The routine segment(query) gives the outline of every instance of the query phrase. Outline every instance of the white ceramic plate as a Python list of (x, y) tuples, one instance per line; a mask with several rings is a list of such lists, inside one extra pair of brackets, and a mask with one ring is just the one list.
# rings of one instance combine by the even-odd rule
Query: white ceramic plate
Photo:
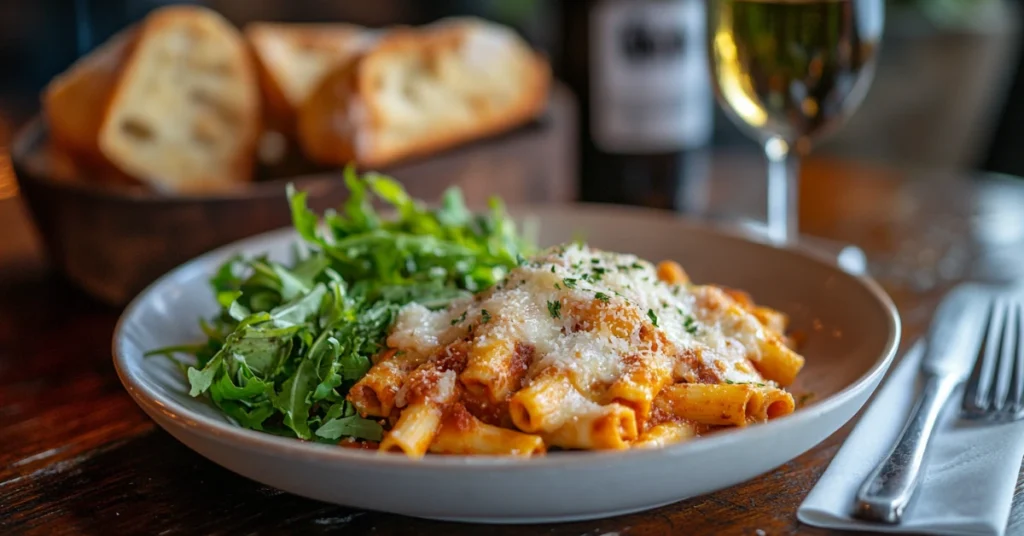
[(892, 302), (874, 282), (845, 272), (807, 252), (775, 248), (744, 237), (652, 211), (615, 207), (560, 206), (517, 211), (537, 218), (541, 246), (570, 240), (582, 233), (593, 246), (637, 254), (650, 260), (671, 259), (679, 261), (695, 281), (717, 283), (747, 290), (758, 301), (789, 313), (793, 327), (808, 334), (801, 351), (808, 361), (793, 391), (814, 393), (811, 403), (790, 415), (765, 424), (720, 433), (658, 450), (599, 452), (563, 452), (532, 459), (429, 456), (418, 461), (395, 455), (303, 442), (239, 428), (203, 398), (190, 398), (187, 383), (167, 359), (142, 357), (145, 350), (203, 339), (196, 322), (218, 310), (206, 281), (218, 264), (235, 252), (269, 253), (273, 259), (287, 260), (296, 236), (288, 229), (257, 236), (206, 254), (168, 273), (139, 295), (125, 310), (113, 337), (114, 362), (122, 382), (136, 402), (164, 429), (193, 450), (236, 473), (292, 493), (337, 504), (421, 517), (482, 522), (551, 522), (606, 517), (652, 508), (740, 483), (779, 466), (818, 444), (850, 419), (876, 387), (895, 354), (901, 326)]

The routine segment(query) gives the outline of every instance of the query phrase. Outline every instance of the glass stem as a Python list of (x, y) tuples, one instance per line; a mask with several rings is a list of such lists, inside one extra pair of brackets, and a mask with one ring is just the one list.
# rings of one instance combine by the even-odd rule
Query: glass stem
[(764, 149), (768, 164), (767, 205), (767, 226), (769, 238), (778, 243), (796, 242), (799, 234), (798, 216), (799, 168), (799, 156), (792, 146), (781, 138), (771, 137), (765, 144)]

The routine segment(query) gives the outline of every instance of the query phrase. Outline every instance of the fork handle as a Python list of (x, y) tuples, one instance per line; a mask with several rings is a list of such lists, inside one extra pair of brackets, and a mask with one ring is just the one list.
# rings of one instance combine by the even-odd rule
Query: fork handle
[(925, 458), (926, 450), (941, 412), (960, 382), (955, 377), (926, 374), (924, 388), (913, 408), (906, 424), (891, 452), (884, 458), (863, 483), (857, 494), (854, 516), (865, 520), (893, 524), (898, 524), (919, 483)]

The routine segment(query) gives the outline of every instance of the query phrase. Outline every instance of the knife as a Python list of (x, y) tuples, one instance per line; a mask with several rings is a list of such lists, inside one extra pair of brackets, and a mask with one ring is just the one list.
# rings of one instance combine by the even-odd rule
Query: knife
[(920, 481), (926, 457), (926, 451), (939, 417), (951, 396), (968, 378), (976, 360), (984, 333), (984, 327), (993, 293), (981, 285), (969, 283), (958, 286), (943, 299), (933, 319), (925, 340), (926, 346), (919, 373), (923, 387), (904, 427), (893, 448), (865, 480), (857, 494), (852, 516), (865, 520), (893, 524), (898, 524)]

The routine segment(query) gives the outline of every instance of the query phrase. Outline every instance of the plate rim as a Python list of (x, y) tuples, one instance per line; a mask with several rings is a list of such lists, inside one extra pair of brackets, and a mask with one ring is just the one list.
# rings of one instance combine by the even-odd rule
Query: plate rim
[[(122, 311), (115, 325), (111, 340), (113, 363), (119, 379), (134, 401), (146, 411), (159, 413), (198, 434), (230, 446), (254, 448), (286, 457), (329, 462), (371, 463), (382, 467), (420, 469), (516, 470), (612, 463), (694, 454), (730, 443), (738, 435), (763, 438), (836, 410), (873, 383), (877, 386), (896, 356), (902, 336), (902, 320), (894, 303), (878, 282), (869, 276), (846, 271), (827, 260), (824, 255), (803, 244), (774, 244), (763, 237), (727, 223), (697, 220), (674, 212), (638, 207), (577, 202), (521, 204), (507, 207), (511, 215), (570, 210), (591, 215), (626, 216), (673, 222), (684, 227), (802, 256), (811, 262), (847, 275), (866, 290), (884, 310), (889, 333), (881, 354), (866, 372), (840, 390), (806, 408), (767, 422), (717, 432), (699, 439), (653, 449), (556, 452), (537, 457), (518, 457), (483, 455), (426, 456), (416, 459), (401, 454), (348, 448), (275, 435), (246, 428), (197, 413), (138, 382), (127, 369), (127, 358), (122, 347), (126, 322), (156, 288), (186, 272), (197, 270), (214, 258), (223, 257), (261, 242), (278, 240), (288, 235), (299, 236), (294, 228), (288, 226), (250, 236), (215, 248), (169, 270), (141, 290)], [(848, 423), (856, 413), (837, 425), (836, 429)], [(823, 438), (809, 448), (819, 445)]]

